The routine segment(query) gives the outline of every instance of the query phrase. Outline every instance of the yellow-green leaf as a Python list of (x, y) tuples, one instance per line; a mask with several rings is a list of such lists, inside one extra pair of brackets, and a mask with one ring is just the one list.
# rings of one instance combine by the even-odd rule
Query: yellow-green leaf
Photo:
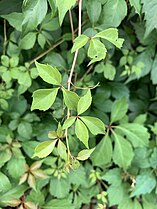
[(61, 84), (62, 80), (61, 74), (60, 73), (56, 67), (53, 67), (47, 64), (48, 65), (37, 63), (39, 62), (35, 62), (39, 75), (44, 81), (50, 84), (59, 85)]
[(78, 103), (77, 108), (78, 115), (82, 114), (84, 112), (90, 107), (92, 100), (91, 92), (89, 88), (87, 92), (87, 93), (79, 99)]
[(33, 156), (33, 157), (37, 157), (36, 156), (40, 158), (43, 158), (48, 156), (53, 150), (57, 141), (58, 140), (51, 140), (49, 141), (45, 141), (43, 142), (36, 146), (38, 147), (35, 148), (35, 152)]
[(92, 153), (95, 149), (96, 148), (91, 148), (93, 149), (87, 149), (81, 150), (78, 154), (77, 159), (83, 161), (89, 158)]
[(80, 49), (82, 47), (88, 42), (89, 39), (90, 38), (85, 35), (83, 34), (79, 36), (74, 40), (74, 44), (71, 50), (71, 54), (72, 53), (76, 51), (76, 49)]

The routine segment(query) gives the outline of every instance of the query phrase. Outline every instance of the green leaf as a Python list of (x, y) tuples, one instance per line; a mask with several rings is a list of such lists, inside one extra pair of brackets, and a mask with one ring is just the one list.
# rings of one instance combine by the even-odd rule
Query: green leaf
[(105, 132), (105, 126), (103, 122), (99, 119), (95, 117), (85, 116), (83, 116), (79, 118), (85, 123), (85, 124), (93, 135), (102, 134), (106, 133)]
[(57, 148), (58, 153), (62, 159), (65, 159), (63, 160), (67, 161), (67, 156), (66, 147), (64, 143), (60, 140), (59, 140)]
[(79, 119), (77, 119), (75, 125), (75, 133), (78, 139), (83, 142), (83, 143), (88, 149), (88, 142), (89, 136), (87, 128), (83, 122)]
[(22, 38), (19, 43), (19, 47), (22, 49), (28, 50), (29, 49), (33, 48), (34, 45), (36, 40), (36, 32), (30, 32)]
[(115, 141), (115, 145), (113, 155), (113, 160), (118, 166), (123, 168), (124, 169), (128, 168), (130, 165), (134, 155), (133, 150), (130, 143), (125, 139), (121, 136), (113, 132), (114, 134)]
[(95, 39), (91, 39), (90, 42), (90, 44), (88, 50), (88, 57), (90, 57), (92, 59), (88, 65), (92, 64), (93, 63), (101, 60), (105, 58), (106, 57), (106, 53), (107, 51), (103, 43), (102, 44), (99, 40)]
[(87, 12), (89, 17), (90, 21), (92, 24), (97, 22), (101, 13), (101, 2), (98, 1), (88, 0), (86, 3)]
[(88, 41), (89, 39), (90, 38), (85, 35), (83, 34), (74, 39), (74, 44), (71, 50), (71, 53), (75, 52), (76, 50), (82, 48)]
[(77, 159), (83, 161), (87, 159), (88, 159), (95, 149), (96, 148), (91, 148), (93, 149), (87, 149), (81, 150), (78, 154)]
[(145, 172), (141, 174), (136, 177), (136, 184), (131, 194), (131, 197), (138, 196), (142, 194), (150, 193), (154, 188), (156, 185), (156, 179), (154, 175), (151, 171), (146, 171), (148, 172)]
[(43, 206), (44, 209), (74, 209), (75, 208), (73, 204), (69, 203), (71, 202), (66, 198), (67, 199), (54, 199), (50, 201)]
[(86, 111), (90, 106), (92, 102), (92, 98), (90, 89), (88, 89), (87, 93), (79, 99), (77, 107), (78, 116), (79, 115)]
[(141, 11), (142, 7), (141, 0), (129, 0), (131, 6), (134, 7), (136, 13), (140, 15), (141, 15)]
[(124, 19), (127, 14), (127, 5), (125, 1), (126, 0), (115, 0), (113, 3), (113, 0), (107, 0), (105, 4), (104, 5), (101, 15), (101, 22), (105, 28), (114, 27), (118, 27), (123, 19)]
[(118, 48), (121, 48), (124, 41), (124, 39), (118, 38), (118, 29), (114, 28), (111, 28), (107, 29), (103, 31), (96, 34), (93, 38), (102, 38), (106, 40), (107, 40), (113, 44)]
[(80, 167), (75, 170), (70, 170), (69, 174), (68, 175), (70, 183), (72, 183), (74, 185), (79, 185), (77, 186), (82, 185), (86, 185), (87, 179), (86, 175), (85, 168), (81, 166), (78, 166)]
[(152, 1), (147, 0), (143, 0), (141, 1), (143, 4), (143, 8), (142, 10), (145, 14), (146, 26), (145, 37), (149, 35), (152, 31), (153, 29), (157, 29), (157, 13), (156, 15), (157, 7), (157, 1), (155, 0), (150, 0)]
[(48, 65), (37, 63), (39, 62), (35, 62), (39, 75), (44, 81), (50, 84), (59, 85), (61, 84), (62, 80), (61, 74), (60, 73), (57, 69), (57, 68), (51, 66), (47, 64)]
[(64, 100), (66, 106), (71, 110), (75, 110), (76, 112), (78, 103), (79, 99), (79, 96), (74, 92), (63, 89), (62, 89)]
[(63, 198), (67, 196), (69, 192), (70, 188), (70, 185), (67, 179), (61, 178), (60, 179), (58, 178), (53, 177), (50, 182), (50, 194), (58, 198)]
[(8, 201), (10, 199), (20, 198), (24, 192), (29, 188), (25, 185), (18, 185), (20, 186), (16, 186), (8, 190), (10, 191), (6, 192), (0, 196), (0, 201), (4, 202), (2, 201)]
[(4, 192), (3, 193), (7, 191), (11, 188), (11, 184), (7, 176), (5, 175), (1, 172), (0, 173), (0, 192)]
[(152, 82), (154, 85), (157, 84), (157, 72), (156, 74), (157, 70), (157, 53), (153, 62), (153, 65), (151, 71), (151, 78)]
[(116, 127), (116, 128), (121, 129), (124, 135), (126, 135), (127, 139), (132, 143), (134, 147), (141, 147), (148, 146), (149, 140), (149, 136), (150, 136), (147, 130), (143, 125), (135, 123), (127, 123), (125, 124), (121, 124), (121, 125)]
[(114, 66), (109, 63), (106, 63), (104, 66), (104, 76), (105, 78), (110, 80), (114, 80), (115, 74), (116, 74), (116, 70)]
[(51, 107), (54, 102), (56, 98), (56, 96), (58, 92), (58, 88), (55, 88), (51, 89), (41, 89), (37, 90), (34, 92), (33, 93), (33, 100), (31, 108), (31, 111), (36, 109), (43, 110), (43, 111), (47, 110)]
[(116, 168), (112, 169), (108, 171), (106, 172), (108, 173), (104, 173), (106, 174), (101, 177), (101, 178), (106, 181), (110, 184), (112, 184), (112, 185), (117, 187), (118, 186), (122, 183), (122, 174), (120, 168)]
[(18, 126), (17, 130), (19, 135), (27, 139), (30, 139), (32, 135), (32, 125), (29, 123), (25, 121), (22, 121)]
[(54, 141), (50, 140), (52, 141), (45, 141), (41, 143), (38, 145), (37, 146), (35, 149), (35, 151), (32, 157), (36, 157), (36, 156), (40, 158), (43, 158), (48, 156), (53, 150), (57, 141), (58, 140), (52, 140)]
[(111, 113), (111, 123), (115, 122), (122, 119), (125, 115), (127, 111), (128, 107), (128, 105), (125, 98), (121, 98), (123, 99), (120, 99), (114, 102), (112, 106)]
[(91, 156), (92, 164), (95, 166), (102, 166), (107, 164), (111, 162), (112, 154), (113, 150), (111, 140), (109, 136), (107, 135), (105, 136), (104, 136), (96, 147), (94, 151)]
[(22, 23), (22, 32), (24, 35), (30, 31), (34, 30), (42, 21), (46, 15), (47, 11), (47, 1), (43, 0), (34, 0), (32, 1), (28, 0), (23, 3), (23, 9), (24, 19)]
[(22, 30), (23, 15), (22, 13), (20, 13), (15, 12), (5, 15), (0, 16), (2, 17), (8, 21), (10, 25), (16, 29), (16, 30), (21, 32)]
[(76, 117), (71, 117), (67, 119), (66, 119), (63, 125), (63, 129), (66, 129), (72, 126), (76, 119)]
[(152, 168), (156, 169), (157, 167), (157, 150), (156, 146), (153, 150), (153, 154), (152, 152), (150, 159), (150, 164)]
[(64, 17), (68, 10), (72, 8), (71, 7), (75, 5), (76, 1), (77, 0), (56, 0), (56, 4), (58, 8), (59, 14), (59, 18), (60, 26), (62, 24)]
[(7, 162), (11, 159), (12, 154), (10, 150), (8, 149), (7, 149), (3, 151), (1, 149), (0, 156), (0, 160), (1, 158), (0, 163), (0, 168)]
[(26, 163), (25, 159), (21, 157), (22, 158), (16, 157), (12, 157), (11, 159), (7, 164), (7, 169), (10, 176), (15, 179), (19, 180), (19, 179), (25, 172), (25, 167)]

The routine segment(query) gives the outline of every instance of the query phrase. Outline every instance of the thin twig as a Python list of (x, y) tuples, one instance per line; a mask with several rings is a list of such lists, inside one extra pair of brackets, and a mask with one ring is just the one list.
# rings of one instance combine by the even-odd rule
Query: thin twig
[(69, 16), (71, 28), (72, 36), (72, 42), (74, 42), (75, 34), (74, 30), (73, 21), (71, 10), (69, 10)]
[[(71, 83), (74, 70), (75, 67), (78, 54), (78, 48), (75, 52), (72, 65), (70, 72), (70, 74), (67, 82), (68, 86), (68, 90), (70, 91)], [(78, 36), (82, 35), (81, 34), (81, 24), (82, 18), (81, 14), (82, 6), (82, 0), (78, 0), (79, 8), (79, 13), (78, 28)], [(71, 155), (70, 150), (69, 148), (68, 135), (68, 129), (66, 129), (65, 132), (66, 141), (68, 152), (68, 159)], [(67, 112), (67, 120), (70, 116), (70, 111), (68, 107)]]
[(38, 60), (47, 54), (58, 46), (65, 41), (63, 40), (60, 41), (54, 45), (53, 45), (47, 50), (42, 53), (33, 59), (29, 62), (29, 65), (31, 65), (37, 60)]
[(3, 29), (4, 27), (3, 31), (4, 29), (4, 43), (3, 54), (5, 54), (6, 45), (7, 39), (6, 25), (6, 20), (4, 19)]
[(80, 80), (81, 81), (83, 81), (87, 74), (93, 69), (93, 65), (91, 65), (85, 73)]

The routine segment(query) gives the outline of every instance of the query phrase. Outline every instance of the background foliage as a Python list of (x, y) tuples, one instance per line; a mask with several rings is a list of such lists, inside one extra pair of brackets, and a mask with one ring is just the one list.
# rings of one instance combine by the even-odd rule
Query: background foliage
[[(11, 0), (0, 0), (0, 49), (1, 57), (0, 74), (1, 78), (0, 89), (0, 181), (0, 208), (9, 206), (21, 209), (68, 209), (92, 208), (145, 209), (156, 209), (157, 197), (157, 121), (157, 96), (156, 92), (157, 76), (157, 56), (156, 52), (157, 32), (156, 0), (83, 0), (82, 11), (82, 38), (77, 40), (78, 20), (78, 3), (74, 0)], [(67, 159), (64, 135), (60, 127), (64, 123), (63, 129), (70, 126), (76, 120), (72, 118), (65, 124), (67, 111), (66, 107), (73, 110), (77, 108), (78, 114), (82, 114), (80, 119), (76, 121), (77, 125), (72, 125), (68, 130), (69, 145), (72, 155), (78, 157), (71, 160), (71, 169), (67, 165)], [(65, 90), (60, 91), (60, 83), (65, 84), (68, 79), (73, 60), (73, 53), (80, 47), (72, 80), (73, 84), (70, 93)], [(56, 74), (55, 80), (51, 80), (40, 71), (41, 64), (50, 64), (53, 68), (52, 79)], [(32, 104), (32, 93), (41, 88), (42, 92), (36, 94), (39, 98), (39, 105)], [(101, 31), (114, 27), (115, 37), (113, 32), (104, 39)], [(41, 95), (50, 95), (51, 100), (49, 105), (49, 100), (41, 102)], [(54, 138), (57, 128), (57, 139), (48, 142), (48, 138)], [(52, 84), (58, 86), (50, 92), (43, 89), (52, 89)], [(106, 126), (106, 134), (102, 130), (102, 121)], [(42, 142), (42, 150), (35, 148)], [(100, 119), (99, 121), (89, 118), (95, 116)], [(73, 21), (74, 30), (71, 30), (71, 20)], [(46, 146), (46, 154), (42, 151)], [(80, 151), (89, 149), (87, 153)], [(119, 38), (115, 28), (118, 28)], [(40, 159), (36, 156), (47, 157)], [(89, 86), (92, 90), (86, 90)], [(55, 99), (56, 91), (59, 91)], [(90, 156), (88, 160), (82, 161)]]

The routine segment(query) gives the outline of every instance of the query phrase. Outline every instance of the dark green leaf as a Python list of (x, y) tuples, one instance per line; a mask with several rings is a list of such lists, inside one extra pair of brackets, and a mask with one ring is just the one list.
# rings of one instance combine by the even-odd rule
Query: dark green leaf
[(112, 106), (111, 113), (111, 123), (115, 122), (122, 119), (125, 115), (127, 111), (128, 107), (128, 105), (125, 98), (121, 98), (123, 99), (120, 99), (114, 102)]
[(68, 10), (72, 8), (71, 7), (75, 5), (76, 1), (77, 0), (56, 0), (56, 4), (58, 8), (59, 14), (59, 18), (60, 26), (62, 24), (64, 17)]
[(87, 12), (89, 17), (90, 21), (92, 24), (97, 22), (101, 13), (101, 2), (98, 1), (88, 0), (86, 3)]
[(115, 163), (116, 164), (120, 167), (124, 168), (125, 169), (129, 167), (133, 158), (134, 155), (133, 150), (130, 143), (124, 138), (121, 136), (115, 133), (114, 132), (115, 144), (113, 155), (113, 160)]
[(94, 151), (91, 156), (91, 159), (94, 166), (102, 166), (107, 164), (111, 162), (112, 154), (112, 145), (110, 137), (107, 135), (102, 138), (102, 139), (96, 147)]
[(33, 48), (34, 45), (36, 40), (36, 33), (34, 32), (30, 32), (22, 38), (19, 43), (19, 47), (22, 49), (28, 50), (29, 49)]
[(46, 15), (47, 11), (47, 1), (43, 0), (36, 0), (32, 1), (28, 0), (30, 1), (26, 1), (23, 3), (23, 7), (24, 19), (22, 23), (22, 30), (23, 34), (25, 34), (32, 30), (36, 29), (36, 28), (42, 21)]

